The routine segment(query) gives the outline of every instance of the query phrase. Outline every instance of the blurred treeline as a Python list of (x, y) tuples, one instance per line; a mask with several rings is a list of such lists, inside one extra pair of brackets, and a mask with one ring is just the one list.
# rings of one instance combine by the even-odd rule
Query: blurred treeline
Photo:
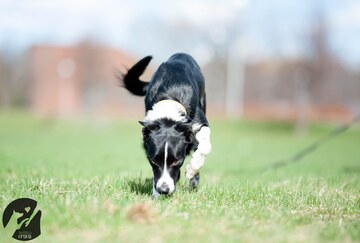
[[(201, 66), (207, 83), (208, 112), (211, 116), (248, 117), (262, 119), (293, 120), (300, 126), (310, 120), (346, 120), (359, 110), (360, 104), (360, 71), (347, 66), (334, 55), (328, 46), (327, 26), (320, 20), (303, 40), (306, 54), (296, 58), (265, 58), (251, 62), (240, 56), (231, 56), (231, 39), (219, 45), (205, 37), (203, 39), (213, 46), (214, 52), (210, 60)], [(118, 87), (116, 78), (117, 68), (123, 72), (139, 59), (125, 50), (115, 50), (90, 39), (86, 39), (75, 45), (66, 47), (60, 46), (38, 45), (11, 57), (0, 52), (0, 107), (26, 109), (41, 115), (64, 116), (77, 116), (83, 114), (122, 116), (143, 113), (142, 100), (134, 98)], [(159, 64), (153, 62), (144, 79), (149, 80), (152, 73)]]

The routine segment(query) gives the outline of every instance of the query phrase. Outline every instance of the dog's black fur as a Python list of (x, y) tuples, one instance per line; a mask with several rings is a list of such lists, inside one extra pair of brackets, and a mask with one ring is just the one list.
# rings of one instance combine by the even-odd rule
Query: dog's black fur
[[(186, 111), (181, 114), (185, 118), (180, 121), (166, 117), (154, 120), (146, 120), (139, 123), (143, 125), (143, 145), (148, 159), (152, 167), (154, 175), (154, 189), (161, 194), (168, 194), (172, 193), (166, 185), (156, 186), (159, 179), (164, 172), (165, 167), (175, 184), (180, 179), (180, 169), (186, 157), (198, 144), (195, 138), (196, 132), (203, 126), (209, 126), (208, 122), (205, 116), (206, 103), (205, 96), (205, 85), (203, 76), (197, 63), (190, 55), (179, 53), (170, 57), (166, 62), (162, 63), (154, 74), (150, 82), (141, 81), (139, 78), (153, 57), (147, 56), (134, 65), (122, 78), (123, 86), (134, 95), (145, 96), (145, 106), (146, 114), (153, 109), (154, 105), (161, 101), (168, 100), (176, 101), (184, 107)], [(197, 187), (199, 180), (199, 173), (190, 180), (190, 185)]]

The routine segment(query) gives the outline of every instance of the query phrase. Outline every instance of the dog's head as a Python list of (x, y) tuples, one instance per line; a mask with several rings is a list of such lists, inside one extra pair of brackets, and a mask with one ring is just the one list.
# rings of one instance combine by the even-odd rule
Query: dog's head
[(154, 190), (156, 190), (155, 194), (165, 194), (169, 195), (174, 192), (176, 183), (180, 177), (180, 169), (184, 162), (186, 155), (188, 155), (191, 149), (193, 141), (193, 135), (190, 123), (184, 122), (176, 122), (165, 119), (161, 119), (154, 122), (140, 122), (143, 127), (142, 131), (143, 135), (143, 145), (146, 152), (146, 155), (153, 170), (154, 178)]

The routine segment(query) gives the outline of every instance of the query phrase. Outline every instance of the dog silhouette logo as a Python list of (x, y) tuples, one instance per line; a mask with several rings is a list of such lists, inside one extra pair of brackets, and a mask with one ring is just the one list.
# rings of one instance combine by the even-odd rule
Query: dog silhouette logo
[(14, 239), (22, 241), (28, 241), (37, 238), (41, 234), (40, 225), (40, 221), (42, 213), (40, 210), (36, 211), (37, 203), (35, 200), (28, 198), (20, 198), (11, 202), (4, 210), (3, 215), (2, 221), (4, 227)]

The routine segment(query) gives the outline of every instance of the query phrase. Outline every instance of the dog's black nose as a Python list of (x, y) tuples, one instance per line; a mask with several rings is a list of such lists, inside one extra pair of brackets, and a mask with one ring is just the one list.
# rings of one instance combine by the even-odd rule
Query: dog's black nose
[(164, 183), (163, 182), (159, 188), (157, 188), (157, 191), (161, 194), (169, 194), (169, 192), (170, 190), (168, 185)]

